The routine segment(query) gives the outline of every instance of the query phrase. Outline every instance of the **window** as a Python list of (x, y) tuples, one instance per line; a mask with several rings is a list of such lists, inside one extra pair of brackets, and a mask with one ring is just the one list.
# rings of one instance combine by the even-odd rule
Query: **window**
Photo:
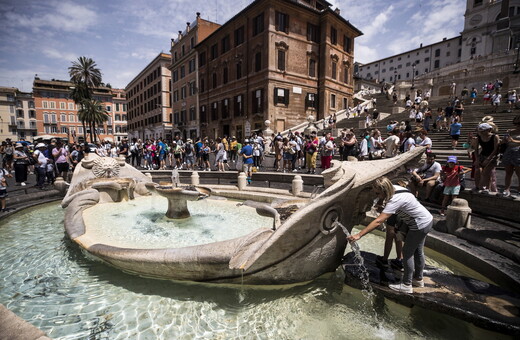
[(48, 103), (50, 104), (50, 107), (52, 109), (56, 108), (55, 104), (56, 103), (52, 101)]
[(199, 89), (201, 93), (205, 91), (205, 79), (202, 77), (201, 76), (199, 83)]
[(222, 118), (224, 119), (229, 118), (229, 99), (227, 98), (225, 99), (223, 99), (221, 104), (222, 108)]
[(111, 112), (111, 106), (106, 106), (106, 110), (107, 112)]
[(423, 61), (428, 62), (430, 59), (428, 57), (423, 59), (425, 60)]
[(61, 133), (63, 134), (67, 134), (68, 132), (68, 131), (67, 127), (61, 127)]
[(69, 117), (69, 122), (74, 122), (75, 121), (74, 116), (75, 115), (70, 114)]
[(307, 39), (308, 41), (312, 41), (318, 43), (319, 43), (319, 28), (315, 25), (308, 23), (307, 26)]
[(215, 44), (211, 46), (211, 51), (210, 49), (211, 56), (211, 60), (213, 60), (218, 57), (218, 44)]
[[(180, 116), (178, 111), (177, 111), (175, 112), (174, 113), (174, 124), (178, 125), (180, 121)], [(116, 128), (117, 130), (117, 127)]]
[(236, 79), (240, 79), (242, 76), (242, 63), (240, 62), (239, 61), (236, 65)]
[[(450, 55), (450, 51), (447, 51), (446, 54), (447, 57), (451, 56)], [(473, 54), (474, 54), (474, 53), (473, 52)]]
[(196, 91), (195, 81), (193, 81), (189, 83), (189, 95), (191, 96), (195, 95)]
[(66, 109), (66, 103), (62, 102), (60, 102), (60, 109)]
[(261, 52), (257, 52), (255, 55), (255, 72), (256, 72), (260, 71), (262, 67), (262, 63)]
[(344, 83), (349, 83), (350, 76), (349, 72), (349, 68), (348, 67), (344, 67), (343, 78)]
[(274, 104), (283, 104), (286, 106), (288, 106), (289, 102), (289, 90), (287, 89), (279, 88), (275, 88), (274, 91)]
[(213, 121), (217, 121), (218, 119), (218, 102), (213, 102), (211, 106), (211, 120)]
[(285, 51), (280, 49), (278, 49), (277, 53), (277, 66), (278, 70), (283, 71), (285, 71)]
[(238, 95), (234, 97), (234, 116), (242, 116), (243, 114), (243, 95)]
[(332, 79), (336, 79), (337, 77), (337, 62), (333, 61), (331, 65), (331, 75)]
[(66, 122), (67, 120), (67, 118), (65, 114), (61, 114), (60, 117), (60, 121), (62, 122)]
[(336, 45), (337, 43), (337, 30), (333, 27), (331, 25), (331, 32), (330, 36), (331, 44)]
[(121, 115), (117, 114), (115, 116), (115, 121), (121, 121)]
[(484, 0), (474, 0), (474, 5), (472, 6), (476, 7), (482, 5), (483, 1)]
[(172, 82), (174, 82), (174, 83), (178, 81), (179, 77), (178, 78), (179, 72), (178, 74), (178, 69), (175, 69), (172, 73)]
[(348, 98), (344, 97), (343, 100), (343, 109), (348, 109)]
[(214, 73), (212, 75), (212, 88), (216, 88), (218, 84), (217, 81), (217, 75), (218, 74)]
[(199, 67), (201, 67), (205, 65), (206, 63), (206, 54), (205, 52), (201, 52), (199, 55)]
[(74, 103), (68, 103), (68, 109), (70, 110), (74, 110)]
[(182, 86), (181, 89), (181, 100), (186, 98), (187, 96), (186, 86)]
[(195, 107), (193, 106), (191, 106), (189, 110), (189, 120), (192, 121), (196, 120), (196, 116)]
[(307, 93), (305, 100), (305, 108), (308, 109), (317, 109), (317, 94), (311, 93)]
[(440, 53), (442, 51), (440, 49), (436, 49), (435, 52), (435, 57), (440, 57)]
[(353, 40), (349, 37), (350, 36), (344, 35), (344, 45), (343, 50), (348, 53), (351, 53), (351, 40)]
[(259, 90), (252, 91), (252, 113), (255, 114), (262, 113), (263, 111), (263, 89), (257, 89)]
[(173, 93), (173, 102), (177, 102), (179, 99), (179, 91), (177, 90), (176, 89)]
[(227, 84), (228, 80), (228, 67), (224, 67), (223, 72), (223, 84)]
[(194, 58), (190, 60), (189, 61), (189, 73), (191, 73), (195, 71), (195, 58)]
[(263, 32), (264, 28), (264, 14), (262, 13), (254, 18), (253, 19), (253, 36), (255, 36), (260, 33)]
[(330, 108), (336, 108), (336, 95), (334, 94), (330, 94)]
[(51, 116), (51, 123), (56, 124), (57, 122), (57, 115), (54, 113), (52, 113)]
[(309, 76), (312, 77), (316, 77), (316, 60), (314, 59), (309, 59)]
[(206, 107), (207, 106), (203, 105), (200, 108), (200, 122), (203, 123), (207, 123)]
[(244, 26), (242, 26), (240, 27), (234, 31), (234, 39), (235, 47), (238, 46), (244, 42)]
[(276, 11), (275, 14), (275, 29), (278, 31), (284, 31), (282, 32), (288, 33), (289, 21), (289, 15), (281, 12)]
[(230, 39), (229, 35), (226, 35), (221, 41), (221, 53), (223, 54), (230, 50)]

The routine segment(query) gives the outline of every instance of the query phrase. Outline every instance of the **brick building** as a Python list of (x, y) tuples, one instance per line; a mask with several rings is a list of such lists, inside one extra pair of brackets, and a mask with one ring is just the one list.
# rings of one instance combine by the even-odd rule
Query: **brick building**
[[(65, 138), (71, 141), (83, 141), (83, 124), (77, 119), (78, 107), (70, 97), (71, 87), (75, 86), (72, 82), (63, 80), (43, 80), (37, 77), (33, 81), (33, 91), (36, 119), (36, 124), (38, 135), (46, 134)], [(104, 86), (100, 86), (94, 90), (93, 99), (98, 100), (102, 102), (110, 118), (104, 125), (97, 128), (98, 138), (101, 140), (120, 141), (126, 134), (126, 115), (125, 94), (123, 90), (115, 89)], [(120, 117), (118, 121), (113, 118), (116, 113)]]
[[(198, 17), (195, 26), (191, 27), (172, 44), (172, 106), (174, 114), (179, 112), (174, 129), (181, 131), (181, 127), (188, 126), (190, 131), (183, 130), (183, 134), (193, 135), (197, 119), (200, 128), (199, 135), (213, 137), (225, 135), (235, 135), (239, 138), (247, 137), (253, 129), (262, 129), (264, 120), (270, 120), (274, 131), (282, 131), (303, 122), (310, 113), (320, 119), (349, 106), (353, 93), (353, 74), (354, 39), (362, 33), (341, 16), (338, 9), (332, 10), (328, 2), (320, 0), (256, 0), (220, 27), (210, 26), (215, 30), (204, 39), (195, 40), (195, 51), (190, 51), (175, 61), (175, 53), (184, 46), (192, 47), (190, 31), (197, 28), (202, 21)], [(183, 65), (190, 78), (180, 77)], [(183, 87), (186, 95), (181, 99)], [(174, 72), (180, 72), (177, 78)]]
[(129, 138), (136, 138), (144, 140), (150, 138), (161, 138), (172, 139), (172, 123), (171, 94), (171, 73), (168, 67), (171, 62), (171, 55), (164, 53), (160, 53), (157, 57), (144, 68), (125, 88), (126, 92), (128, 107), (128, 124)]

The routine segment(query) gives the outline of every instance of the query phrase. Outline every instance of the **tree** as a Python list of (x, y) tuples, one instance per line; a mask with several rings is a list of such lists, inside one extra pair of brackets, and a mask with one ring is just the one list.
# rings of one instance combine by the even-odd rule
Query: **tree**
[(95, 142), (97, 140), (96, 131), (96, 127), (100, 125), (102, 126), (109, 118), (108, 112), (104, 109), (102, 101), (96, 100), (91, 100), (83, 100), (82, 103), (81, 108), (78, 112), (78, 119), (82, 122), (84, 131), (85, 141), (86, 139), (86, 131), (87, 125), (90, 130), (90, 138), (91, 142)]
[[(96, 127), (97, 121), (94, 119), (102, 117), (97, 115), (96, 110), (92, 96), (94, 88), (100, 86), (102, 82), (102, 78), (101, 71), (97, 68), (97, 64), (90, 58), (80, 56), (77, 61), (72, 62), (72, 66), (68, 68), (71, 80), (74, 84), (71, 90), (70, 96), (80, 108), (78, 115), (83, 124), (84, 136), (85, 141), (87, 140), (86, 135), (86, 126), (88, 125), (91, 129), (90, 137), (93, 142), (92, 130), (93, 132), (92, 126)], [(104, 121), (108, 120), (108, 115), (107, 117)]]

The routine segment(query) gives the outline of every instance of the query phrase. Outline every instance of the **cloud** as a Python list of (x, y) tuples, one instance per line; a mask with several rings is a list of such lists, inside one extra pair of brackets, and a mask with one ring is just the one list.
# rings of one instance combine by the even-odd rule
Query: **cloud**
[(59, 51), (53, 48), (44, 48), (42, 51), (43, 54), (49, 58), (67, 61), (71, 62), (77, 59), (77, 55), (73, 53)]
[(17, 7), (12, 7), (3, 13), (3, 19), (8, 19), (3, 22), (9, 27), (28, 28), (35, 32), (43, 31), (50, 28), (60, 32), (83, 32), (94, 26), (97, 22), (98, 17), (96, 12), (84, 6), (69, 2), (55, 1), (42, 4), (27, 2), (27, 9), (25, 6)]
[(372, 61), (378, 59), (378, 49), (375, 47), (370, 46), (366, 46), (362, 44), (356, 44), (355, 47), (355, 55), (356, 61), (358, 61), (362, 63), (367, 63)]

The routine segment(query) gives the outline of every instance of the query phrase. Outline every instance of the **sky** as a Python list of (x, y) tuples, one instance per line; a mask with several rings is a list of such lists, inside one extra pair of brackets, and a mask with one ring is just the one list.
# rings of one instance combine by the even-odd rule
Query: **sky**
[[(68, 67), (81, 56), (91, 57), (101, 70), (104, 82), (118, 88), (123, 88), (150, 62), (161, 52), (169, 53), (171, 38), (176, 38), (179, 30), (185, 30), (187, 20), (193, 22), (198, 11), (202, 18), (223, 24), (254, 0), (91, 0), (87, 1), (69, 0), (0, 0), (0, 86), (15, 87), (30, 93), (35, 74), (42, 79), (69, 79)], [(425, 45), (458, 36), (463, 28), (465, 0), (329, 0), (333, 8), (340, 8), (342, 16), (365, 34), (355, 40), (355, 61), (365, 63), (419, 47), (421, 43)]]

